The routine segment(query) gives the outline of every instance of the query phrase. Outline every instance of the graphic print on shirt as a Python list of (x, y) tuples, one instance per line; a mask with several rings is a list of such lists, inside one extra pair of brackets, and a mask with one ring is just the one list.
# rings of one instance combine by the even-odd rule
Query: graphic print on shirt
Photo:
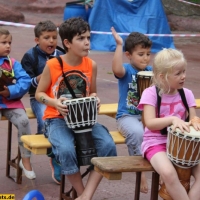
[[(65, 73), (65, 79), (66, 77), (68, 81), (75, 94), (78, 98), (85, 97), (89, 95), (89, 90), (90, 86), (89, 85), (89, 81), (86, 75), (84, 74), (80, 71), (74, 70), (72, 70)], [(65, 83), (64, 79), (62, 78), (60, 81), (58, 89), (57, 98), (58, 98), (62, 95), (67, 95), (69, 99), (71, 96), (71, 94)]]
[(185, 108), (183, 103), (181, 99), (179, 101), (173, 102), (174, 101), (170, 102), (161, 102), (160, 113), (160, 117), (163, 118), (161, 117), (172, 116), (177, 116), (181, 118), (181, 119), (185, 119)]
[(139, 102), (138, 101), (139, 97), (138, 96), (137, 88), (136, 75), (132, 75), (132, 82), (130, 83), (128, 83), (128, 89), (126, 101), (128, 102), (126, 104), (127, 110), (130, 114), (137, 115), (141, 114), (141, 111), (140, 111), (136, 108)]

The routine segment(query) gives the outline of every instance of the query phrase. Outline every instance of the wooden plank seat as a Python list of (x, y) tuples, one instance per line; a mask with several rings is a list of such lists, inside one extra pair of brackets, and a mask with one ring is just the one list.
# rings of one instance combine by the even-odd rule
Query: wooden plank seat
[(140, 198), (140, 188), (141, 176), (141, 172), (147, 171), (151, 171), (152, 173), (152, 178), (151, 191), (150, 200), (157, 200), (158, 198), (159, 178), (159, 176), (155, 171), (149, 162), (141, 156), (119, 156), (115, 157), (98, 157), (92, 158), (91, 162), (94, 166), (94, 170), (101, 174), (102, 175), (106, 178), (110, 180), (121, 180), (123, 171), (124, 172), (136, 172), (135, 194), (134, 200), (139, 200)]
[[(31, 151), (33, 153), (37, 155), (47, 154), (47, 149), (51, 147), (51, 145), (47, 138), (46, 139), (44, 135), (24, 135), (20, 137), (24, 145), (24, 147)], [(125, 138), (117, 131), (110, 131), (111, 136), (112, 136), (115, 143), (116, 144), (124, 144), (125, 142)]]

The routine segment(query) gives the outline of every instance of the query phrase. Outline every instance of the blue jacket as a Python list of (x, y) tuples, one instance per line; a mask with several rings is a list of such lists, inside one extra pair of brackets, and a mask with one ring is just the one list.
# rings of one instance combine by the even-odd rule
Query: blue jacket
[(47, 54), (39, 48), (38, 44), (37, 46), (34, 47), (28, 50), (24, 55), (21, 61), (22, 66), (24, 70), (28, 73), (31, 78), (31, 86), (29, 92), (30, 96), (33, 97), (35, 96), (35, 92), (38, 85), (37, 80), (36, 82), (36, 77), (42, 73), (44, 68), (46, 64), (46, 61), (53, 57), (59, 56), (65, 53), (63, 49), (59, 47), (56, 47), (59, 49), (57, 49), (50, 55)]
[[(0, 95), (0, 108), (18, 108), (18, 106), (15, 107), (13, 103), (15, 102), (17, 105), (17, 101), (21, 98), (27, 93), (29, 89), (31, 84), (31, 80), (29, 76), (23, 68), (19, 62), (13, 59), (11, 59), (12, 61), (14, 60), (14, 62), (12, 62), (12, 68), (14, 76), (13, 77), (13, 81), (5, 84), (8, 88), (10, 93), (10, 96), (6, 98)], [(9, 60), (8, 57), (0, 57), (0, 68), (2, 68), (2, 65), (5, 63), (3, 62), (8, 62), (9, 64)], [(11, 104), (11, 100), (13, 102), (11, 107), (6, 104)], [(1, 76), (0, 80), (2, 78)]]

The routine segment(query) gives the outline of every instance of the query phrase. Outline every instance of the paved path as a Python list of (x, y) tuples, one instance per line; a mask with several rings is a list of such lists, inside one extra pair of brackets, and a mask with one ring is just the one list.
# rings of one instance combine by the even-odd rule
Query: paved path
[[(0, 125), (1, 130), (0, 135), (1, 138), (0, 143), (0, 194), (6, 194), (11, 193), (16, 195), (16, 200), (21, 200), (27, 192), (33, 189), (39, 189), (44, 195), (46, 200), (58, 200), (59, 186), (54, 183), (51, 177), (51, 171), (49, 165), (49, 161), (47, 156), (37, 156), (33, 155), (32, 158), (33, 167), (37, 175), (37, 179), (32, 181), (24, 177), (21, 185), (17, 185), (5, 176), (6, 147), (7, 137), (7, 123), (2, 121)], [(98, 75), (97, 80), (98, 90), (98, 94), (101, 99), (102, 103), (110, 103), (117, 102), (118, 97), (117, 90), (117, 82), (111, 71), (111, 65), (113, 54), (113, 52), (104, 52), (92, 51), (89, 56), (97, 62), (98, 66)], [(175, 38), (175, 44), (177, 48), (182, 50), (188, 60), (187, 80), (185, 86), (193, 90), (196, 98), (200, 98), (200, 92), (199, 88), (200, 82), (199, 78), (200, 74), (199, 66), (200, 60), (199, 52), (200, 38)], [(124, 173), (121, 181), (110, 181), (103, 179), (98, 188), (94, 196), (93, 200), (101, 200), (105, 199), (114, 200), (129, 200), (133, 199), (135, 182), (135, 173)], [(34, 37), (32, 28), (27, 28), (5, 27), (9, 29), (13, 36), (12, 52), (11, 55), (20, 61), (25, 51), (26, 51), (34, 45)], [(62, 14), (49, 15), (28, 13), (27, 15), (33, 22), (45, 19), (56, 19), (58, 23), (62, 22)], [(98, 120), (105, 125), (111, 130), (115, 130), (115, 120), (104, 116), (99, 116)], [(16, 129), (14, 129), (13, 140), (12, 145), (13, 153), (12, 151), (13, 158), (16, 154), (15, 153), (17, 149), (17, 136)], [(128, 155), (126, 145), (117, 145), (118, 155)], [(31, 129), (34, 134), (36, 131), (36, 120), (32, 119), (31, 122)], [(26, 107), (30, 107), (28, 97), (26, 94), (22, 99)], [(150, 192), (146, 195), (141, 193), (141, 200), (145, 200), (150, 198)], [(148, 172), (148, 182), (150, 187), (151, 176)], [(69, 187), (68, 181), (65, 187)], [(81, 168), (82, 172), (85, 168)]]

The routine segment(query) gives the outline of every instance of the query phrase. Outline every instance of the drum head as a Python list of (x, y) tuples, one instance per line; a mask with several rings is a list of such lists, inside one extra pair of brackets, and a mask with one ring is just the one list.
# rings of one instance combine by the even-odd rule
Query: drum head
[(139, 71), (137, 74), (137, 75), (142, 76), (148, 76), (152, 77), (153, 76), (153, 72), (151, 71)]
[(182, 131), (178, 128), (176, 128), (176, 132), (180, 134), (185, 135), (189, 137), (200, 138), (200, 131), (196, 131), (193, 126), (190, 126), (190, 132), (189, 133), (185, 131), (184, 132), (180, 132)]

